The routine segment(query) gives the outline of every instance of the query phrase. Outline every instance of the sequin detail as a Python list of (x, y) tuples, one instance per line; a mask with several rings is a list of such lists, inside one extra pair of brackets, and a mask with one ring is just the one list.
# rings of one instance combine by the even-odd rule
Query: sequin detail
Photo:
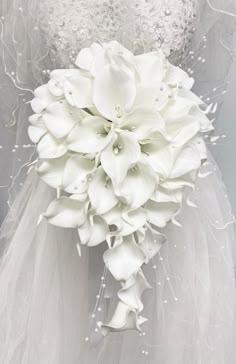
[(161, 47), (166, 55), (172, 55), (172, 58), (180, 59), (188, 48), (194, 29), (194, 24), (197, 13), (197, 9), (196, 0), (132, 0), (128, 2), (127, 0), (105, 0), (89, 1), (67, 0), (41, 0), (39, 12), (40, 25), (45, 36), (50, 52), (52, 60), (56, 62), (60, 61), (62, 67), (73, 63), (74, 59), (80, 49), (91, 44), (92, 41), (98, 41), (103, 42), (115, 39), (121, 42), (132, 50), (136, 54), (154, 50)]

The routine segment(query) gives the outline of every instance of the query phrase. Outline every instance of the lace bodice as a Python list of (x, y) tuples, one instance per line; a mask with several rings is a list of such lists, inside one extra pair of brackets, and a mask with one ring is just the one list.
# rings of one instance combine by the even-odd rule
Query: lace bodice
[(127, 46), (131, 47), (135, 53), (140, 53), (160, 48), (161, 47), (166, 54), (179, 59), (189, 45), (194, 28), (194, 21), (197, 13), (196, 0), (81, 0), (41, 0), (39, 12), (40, 25), (47, 41), (51, 56), (55, 61), (59, 60), (62, 65), (73, 63), (74, 58), (82, 47), (88, 46), (93, 41), (107, 41), (113, 39), (121, 41)]

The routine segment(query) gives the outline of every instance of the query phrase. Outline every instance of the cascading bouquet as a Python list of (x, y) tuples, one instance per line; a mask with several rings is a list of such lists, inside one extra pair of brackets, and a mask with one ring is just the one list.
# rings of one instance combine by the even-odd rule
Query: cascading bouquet
[(185, 186), (193, 188), (200, 168), (207, 155), (203, 134), (214, 128), (206, 115), (206, 108), (198, 97), (191, 91), (194, 81), (183, 70), (170, 64), (162, 52), (158, 51), (135, 56), (118, 42), (113, 41), (102, 45), (95, 43), (89, 48), (82, 49), (75, 62), (75, 68), (55, 70), (51, 72), (49, 82), (35, 90), (35, 97), (32, 101), (32, 108), (35, 114), (30, 117), (29, 135), (32, 141), (36, 144), (40, 162), (36, 169), (44, 182), (57, 190), (57, 198), (52, 201), (44, 215), (51, 224), (65, 228), (74, 228), (78, 230), (79, 245), (95, 246), (106, 241), (109, 247), (104, 255), (104, 261), (106, 266), (116, 280), (120, 281), (122, 287), (118, 293), (119, 302), (111, 321), (105, 324), (101, 322), (101, 328), (104, 335), (112, 331), (131, 329), (140, 329), (140, 325), (146, 320), (140, 315), (143, 309), (141, 298), (143, 291), (150, 287), (142, 271), (142, 266), (147, 263), (157, 254), (165, 240), (162, 230), (176, 215), (181, 207)]

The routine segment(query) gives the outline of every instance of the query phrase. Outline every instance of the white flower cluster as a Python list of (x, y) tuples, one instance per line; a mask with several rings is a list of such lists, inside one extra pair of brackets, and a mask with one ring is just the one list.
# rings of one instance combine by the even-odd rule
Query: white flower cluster
[[(148, 285), (140, 267), (157, 253), (164, 239), (158, 231), (172, 219), (180, 207), (185, 186), (193, 187), (201, 164), (207, 158), (206, 147), (201, 134), (214, 128), (201, 108), (202, 101), (191, 91), (193, 80), (183, 70), (170, 64), (161, 51), (135, 56), (120, 44), (115, 41), (101, 45), (96, 43), (80, 52), (76, 61), (76, 69), (52, 70), (49, 82), (35, 90), (35, 97), (32, 102), (32, 108), (35, 113), (30, 119), (29, 136), (36, 145), (41, 163), (38, 168), (38, 173), (45, 182), (57, 190), (60, 196), (50, 204), (45, 215), (51, 224), (67, 228), (77, 228), (81, 245), (95, 246), (107, 240), (109, 248), (104, 257), (105, 263), (115, 278), (123, 283), (122, 289), (118, 294), (120, 301), (114, 316), (109, 324), (102, 326), (104, 332), (138, 327), (144, 321), (139, 315), (143, 308), (140, 299), (142, 292)], [(140, 293), (138, 298), (134, 299), (132, 293), (134, 289)]]

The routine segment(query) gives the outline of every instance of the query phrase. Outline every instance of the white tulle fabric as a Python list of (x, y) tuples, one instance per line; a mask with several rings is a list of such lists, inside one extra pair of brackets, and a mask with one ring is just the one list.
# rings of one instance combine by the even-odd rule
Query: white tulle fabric
[[(6, 364), (83, 364), (87, 363), (108, 364), (152, 363), (179, 364), (235, 364), (235, 355), (233, 342), (235, 337), (235, 288), (232, 255), (233, 234), (230, 209), (224, 186), (213, 162), (207, 168), (212, 173), (204, 178), (199, 178), (196, 190), (190, 196), (188, 204), (198, 207), (184, 206), (178, 220), (184, 227), (169, 225), (165, 231), (169, 239), (161, 251), (161, 255), (156, 262), (156, 269), (147, 266), (145, 272), (153, 288), (145, 297), (145, 315), (151, 319), (144, 325), (144, 333), (140, 335), (134, 331), (111, 334), (104, 339), (89, 325), (96, 300), (96, 293), (99, 289), (103, 268), (100, 264), (103, 252), (102, 247), (85, 249), (80, 258), (76, 248), (76, 232), (61, 229), (51, 226), (44, 221), (35, 229), (41, 209), (45, 208), (55, 193), (39, 179), (32, 170), (26, 183), (12, 208), (12, 214), (6, 219), (1, 232), (1, 240), (5, 245), (0, 272), (0, 320), (1, 324), (0, 343), (0, 362)], [(101, 302), (97, 320), (107, 318), (113, 310), (116, 299), (113, 295), (113, 281), (109, 276), (106, 280), (105, 298)], [(206, 166), (201, 175), (207, 173)]]

